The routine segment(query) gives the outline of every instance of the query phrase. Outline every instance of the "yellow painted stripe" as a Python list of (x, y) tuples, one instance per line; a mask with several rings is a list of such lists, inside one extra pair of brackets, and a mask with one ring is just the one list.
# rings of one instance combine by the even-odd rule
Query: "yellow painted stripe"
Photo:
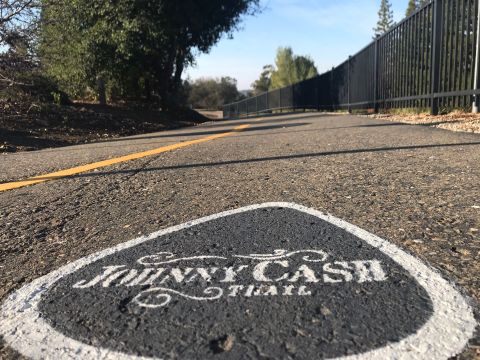
[(86, 172), (105, 167), (125, 162), (159, 154), (194, 145), (210, 141), (231, 135), (250, 126), (249, 124), (236, 127), (231, 131), (209, 136), (194, 140), (174, 144), (142, 152), (127, 155), (111, 159), (101, 161), (79, 166), (59, 171), (38, 176), (25, 180), (21, 181), (5, 183), (0, 184), (0, 192), (19, 188), (44, 182), (62, 178)]

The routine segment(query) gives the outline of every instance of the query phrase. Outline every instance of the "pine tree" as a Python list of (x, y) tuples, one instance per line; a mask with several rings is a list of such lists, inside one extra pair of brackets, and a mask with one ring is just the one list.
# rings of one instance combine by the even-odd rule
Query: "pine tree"
[(406, 17), (407, 17), (413, 14), (419, 7), (419, 1), (417, 0), (409, 0), (406, 12)]
[(381, 0), (381, 4), (378, 13), (379, 19), (376, 28), (374, 28), (374, 39), (382, 35), (388, 31), (394, 24), (393, 17), (393, 12), (389, 0)]

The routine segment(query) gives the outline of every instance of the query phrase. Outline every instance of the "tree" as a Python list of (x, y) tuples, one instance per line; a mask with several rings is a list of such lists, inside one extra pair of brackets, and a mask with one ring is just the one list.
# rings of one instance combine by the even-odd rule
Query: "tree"
[(253, 90), (254, 95), (257, 95), (266, 92), (270, 89), (271, 85), (271, 77), (273, 70), (274, 72), (274, 67), (271, 65), (265, 65), (261, 74), (260, 75), (259, 79), (256, 80), (251, 86)]
[(413, 14), (418, 8), (418, 0), (409, 0), (406, 12), (406, 15), (407, 17)]
[(0, 88), (7, 86), (11, 86), (22, 82), (21, 75), (31, 71), (35, 67), (35, 63), (32, 49), (40, 4), (38, 0), (0, 0)]
[(419, 9), (423, 7), (432, 1), (430, 0), (419, 0), (418, 3), (418, 7)]
[(182, 83), (181, 76), (186, 66), (194, 64), (196, 53), (208, 53), (213, 45), (217, 43), (224, 34), (231, 36), (238, 27), (243, 15), (255, 13), (258, 9), (259, 0), (184, 0), (180, 1), (144, 0), (119, 0), (114, 2), (91, 0), (56, 0), (60, 2), (42, 14), (44, 21), (42, 41), (42, 55), (50, 73), (63, 82), (83, 82), (92, 87), (99, 76), (105, 79), (111, 88), (115, 88), (122, 98), (137, 97), (143, 94), (148, 100), (153, 93), (163, 107), (172, 106)]
[(38, 11), (40, 7), (40, 3), (39, 0), (1, 0), (0, 5), (0, 46), (10, 46), (12, 41), (19, 38), (26, 38), (31, 36), (36, 23), (34, 20), (37, 18)]
[(409, 0), (408, 7), (407, 5), (406, 15), (407, 17), (411, 15), (416, 11), (420, 9), (429, 3), (432, 0)]
[(229, 77), (223, 77), (219, 79), (211, 78), (200, 78), (190, 84), (190, 94), (188, 102), (193, 108), (214, 110), (215, 109), (221, 109), (224, 104), (235, 102), (240, 99), (241, 95), (238, 91), (236, 79)]
[(394, 25), (393, 16), (393, 12), (389, 0), (381, 0), (381, 4), (378, 13), (379, 21), (378, 19), (377, 25), (374, 29), (374, 39), (384, 34)]
[(275, 63), (275, 68), (271, 74), (271, 88), (274, 89), (291, 85), (318, 75), (318, 72), (312, 59), (307, 56), (300, 56), (294, 55), (293, 50), (289, 47), (284, 48), (278, 48)]

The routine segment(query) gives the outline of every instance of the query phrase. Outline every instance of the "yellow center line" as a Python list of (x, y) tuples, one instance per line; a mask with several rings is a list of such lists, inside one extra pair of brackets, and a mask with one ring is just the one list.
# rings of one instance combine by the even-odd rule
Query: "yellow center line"
[[(4, 183), (0, 183), (0, 192), (19, 188), (44, 182), (52, 180), (59, 179), (78, 174), (113, 165), (125, 162), (155, 155), (198, 144), (214, 140), (231, 135), (237, 132), (241, 131), (251, 126), (248, 124), (235, 127), (232, 131), (209, 136), (189, 141), (174, 144), (154, 149), (136, 153), (101, 161), (79, 166), (63, 170), (38, 176), (28, 179), (20, 181)], [(177, 135), (180, 137), (183, 135), (179, 134)]]

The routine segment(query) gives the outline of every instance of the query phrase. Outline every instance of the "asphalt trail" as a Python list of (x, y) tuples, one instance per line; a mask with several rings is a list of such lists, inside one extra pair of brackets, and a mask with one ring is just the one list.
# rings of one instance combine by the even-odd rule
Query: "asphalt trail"
[[(237, 126), (251, 124), (246, 130), (209, 141), (67, 177), (0, 193), (0, 301), (9, 293), (27, 283), (81, 257), (157, 230), (223, 211), (263, 202), (289, 202), (304, 205), (333, 215), (390, 241), (427, 262), (459, 286), (474, 302), (480, 299), (480, 135), (457, 133), (420, 126), (413, 126), (351, 116), (307, 114), (212, 123), (192, 128), (120, 139), (99, 143), (24, 153), (8, 154), (0, 157), (0, 182), (11, 182), (52, 173), (66, 169), (228, 132)], [(480, 339), (478, 335), (459, 359), (473, 359), (479, 356)], [(1, 343), (0, 358), (11, 359), (19, 356)]]

